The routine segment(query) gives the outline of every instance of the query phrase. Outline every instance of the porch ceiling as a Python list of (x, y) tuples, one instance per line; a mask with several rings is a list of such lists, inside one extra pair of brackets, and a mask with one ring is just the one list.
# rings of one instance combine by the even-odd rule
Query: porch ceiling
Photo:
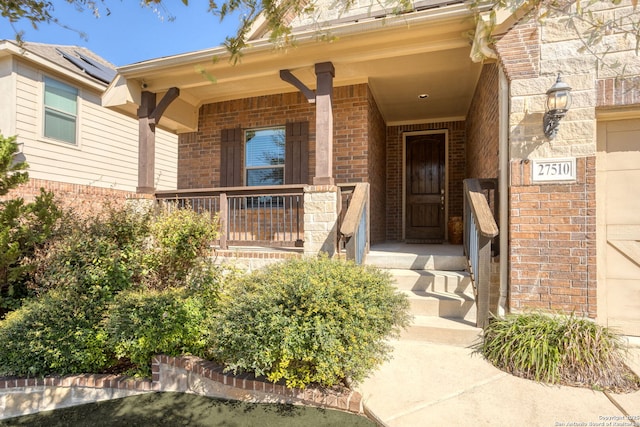
[[(222, 47), (143, 62), (119, 68), (119, 75), (102, 98), (104, 105), (135, 116), (142, 89), (163, 95), (171, 86), (180, 88), (180, 97), (166, 111), (160, 124), (177, 132), (194, 130), (197, 125), (198, 108), (204, 104), (228, 100), (297, 91), (279, 78), (280, 69), (288, 69), (310, 88), (315, 89), (314, 64), (331, 60), (335, 68), (334, 87), (368, 82), (384, 119), (388, 125), (462, 119), (466, 116), (481, 69), (481, 64), (474, 63), (469, 59), (470, 43), (464, 34), (475, 27), (465, 5), (455, 5), (397, 17), (346, 24), (333, 29), (334, 42), (318, 41), (316, 32), (298, 35), (296, 47), (277, 50), (267, 41), (257, 41), (246, 52), (237, 65), (230, 65), (228, 52)], [(428, 99), (419, 99), (419, 94), (429, 94)]]

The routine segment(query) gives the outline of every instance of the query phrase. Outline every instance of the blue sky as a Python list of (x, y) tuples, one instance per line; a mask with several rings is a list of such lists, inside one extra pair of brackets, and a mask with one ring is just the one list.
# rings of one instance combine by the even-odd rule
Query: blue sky
[[(167, 11), (159, 11), (164, 20), (151, 9), (141, 7), (138, 2), (129, 0), (106, 0), (106, 5), (112, 11), (110, 15), (97, 18), (88, 10), (80, 12), (63, 1), (59, 0), (55, 2), (55, 15), (61, 23), (70, 27), (77, 31), (68, 30), (58, 25), (41, 25), (35, 30), (27, 21), (14, 24), (17, 29), (26, 31), (23, 36), (25, 41), (84, 46), (117, 66), (125, 65), (145, 60), (219, 46), (227, 35), (234, 34), (238, 23), (237, 18), (229, 15), (222, 24), (217, 17), (207, 11), (207, 2), (190, 1), (188, 6), (184, 6), (180, 0), (166, 0)], [(8, 21), (0, 17), (0, 39), (15, 39), (15, 34)], [(88, 40), (84, 40), (77, 32), (84, 32)], [(171, 22), (166, 18), (170, 15), (175, 16), (175, 20)]]

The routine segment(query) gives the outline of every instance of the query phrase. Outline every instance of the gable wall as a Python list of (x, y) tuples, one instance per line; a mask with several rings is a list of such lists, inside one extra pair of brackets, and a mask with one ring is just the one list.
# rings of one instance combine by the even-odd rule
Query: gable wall
[[(15, 64), (16, 80), (16, 97), (13, 101), (16, 107), (15, 132), (18, 136), (18, 142), (23, 144), (23, 151), (29, 166), (30, 177), (48, 182), (59, 182), (77, 186), (90, 186), (134, 193), (137, 185), (137, 164), (138, 124), (136, 120), (102, 107), (99, 93), (82, 87), (79, 91), (78, 112), (78, 146), (45, 139), (42, 135), (43, 99), (43, 75), (47, 75), (74, 86), (72, 82), (62, 76), (42, 73), (26, 62), (17, 60)], [(156, 135), (156, 184), (158, 189), (174, 189), (176, 184), (177, 135), (158, 129)]]

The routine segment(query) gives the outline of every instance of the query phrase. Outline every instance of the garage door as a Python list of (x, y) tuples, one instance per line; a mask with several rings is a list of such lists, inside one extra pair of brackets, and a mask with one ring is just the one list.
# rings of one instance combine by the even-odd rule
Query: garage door
[(598, 124), (597, 192), (598, 218), (598, 314), (601, 321), (627, 335), (640, 336), (640, 119), (602, 122)]

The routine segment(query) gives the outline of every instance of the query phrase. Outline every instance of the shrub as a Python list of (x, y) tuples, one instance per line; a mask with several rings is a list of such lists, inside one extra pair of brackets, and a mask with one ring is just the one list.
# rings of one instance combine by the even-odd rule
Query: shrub
[(192, 270), (201, 266), (201, 260), (210, 254), (211, 243), (218, 237), (218, 228), (216, 220), (212, 221), (207, 213), (198, 213), (189, 209), (178, 209), (171, 211), (161, 211), (154, 219), (150, 227), (150, 239), (145, 256), (145, 263), (148, 273), (145, 279), (147, 286), (163, 288), (182, 283)]
[(60, 375), (87, 372), (99, 372), (111, 363), (112, 357), (106, 346), (106, 335), (103, 329), (98, 326), (104, 314), (104, 302), (94, 299), (89, 295), (66, 289), (55, 290), (40, 298), (28, 301), (20, 308), (8, 314), (4, 320), (0, 322), (0, 375), (39, 376), (56, 373)]
[(32, 258), (38, 250), (44, 247), (46, 243), (60, 235), (67, 221), (63, 220), (64, 214), (55, 201), (53, 193), (42, 190), (32, 203), (25, 204), (20, 198), (0, 203), (0, 308), (8, 310), (17, 308), (21, 303), (22, 299), (29, 296), (28, 283), (35, 268)]
[(631, 373), (624, 363), (624, 344), (619, 336), (609, 329), (584, 318), (562, 315), (553, 316), (541, 313), (529, 313), (493, 319), (485, 329), (483, 340), (476, 346), (476, 350), (498, 368), (518, 376), (543, 382), (622, 390), (637, 389), (640, 384), (637, 377)]
[(313, 382), (329, 387), (350, 380), (361, 381), (369, 371), (387, 359), (391, 349), (385, 340), (398, 334), (401, 328), (407, 325), (409, 320), (407, 299), (395, 290), (388, 275), (369, 267), (358, 266), (353, 263), (325, 258), (292, 260), (266, 268), (231, 284), (224, 292), (220, 310), (214, 317), (211, 338), (211, 357), (227, 365), (228, 370), (250, 372), (267, 377), (274, 382), (284, 379), (288, 387), (305, 387)]
[(114, 349), (117, 357), (127, 359), (136, 365), (136, 374), (149, 376), (151, 359), (156, 353), (177, 356), (184, 354), (203, 356), (206, 342), (206, 301), (182, 289), (168, 289), (160, 291), (142, 291), (134, 290), (121, 292), (114, 300), (105, 323), (109, 346)]

